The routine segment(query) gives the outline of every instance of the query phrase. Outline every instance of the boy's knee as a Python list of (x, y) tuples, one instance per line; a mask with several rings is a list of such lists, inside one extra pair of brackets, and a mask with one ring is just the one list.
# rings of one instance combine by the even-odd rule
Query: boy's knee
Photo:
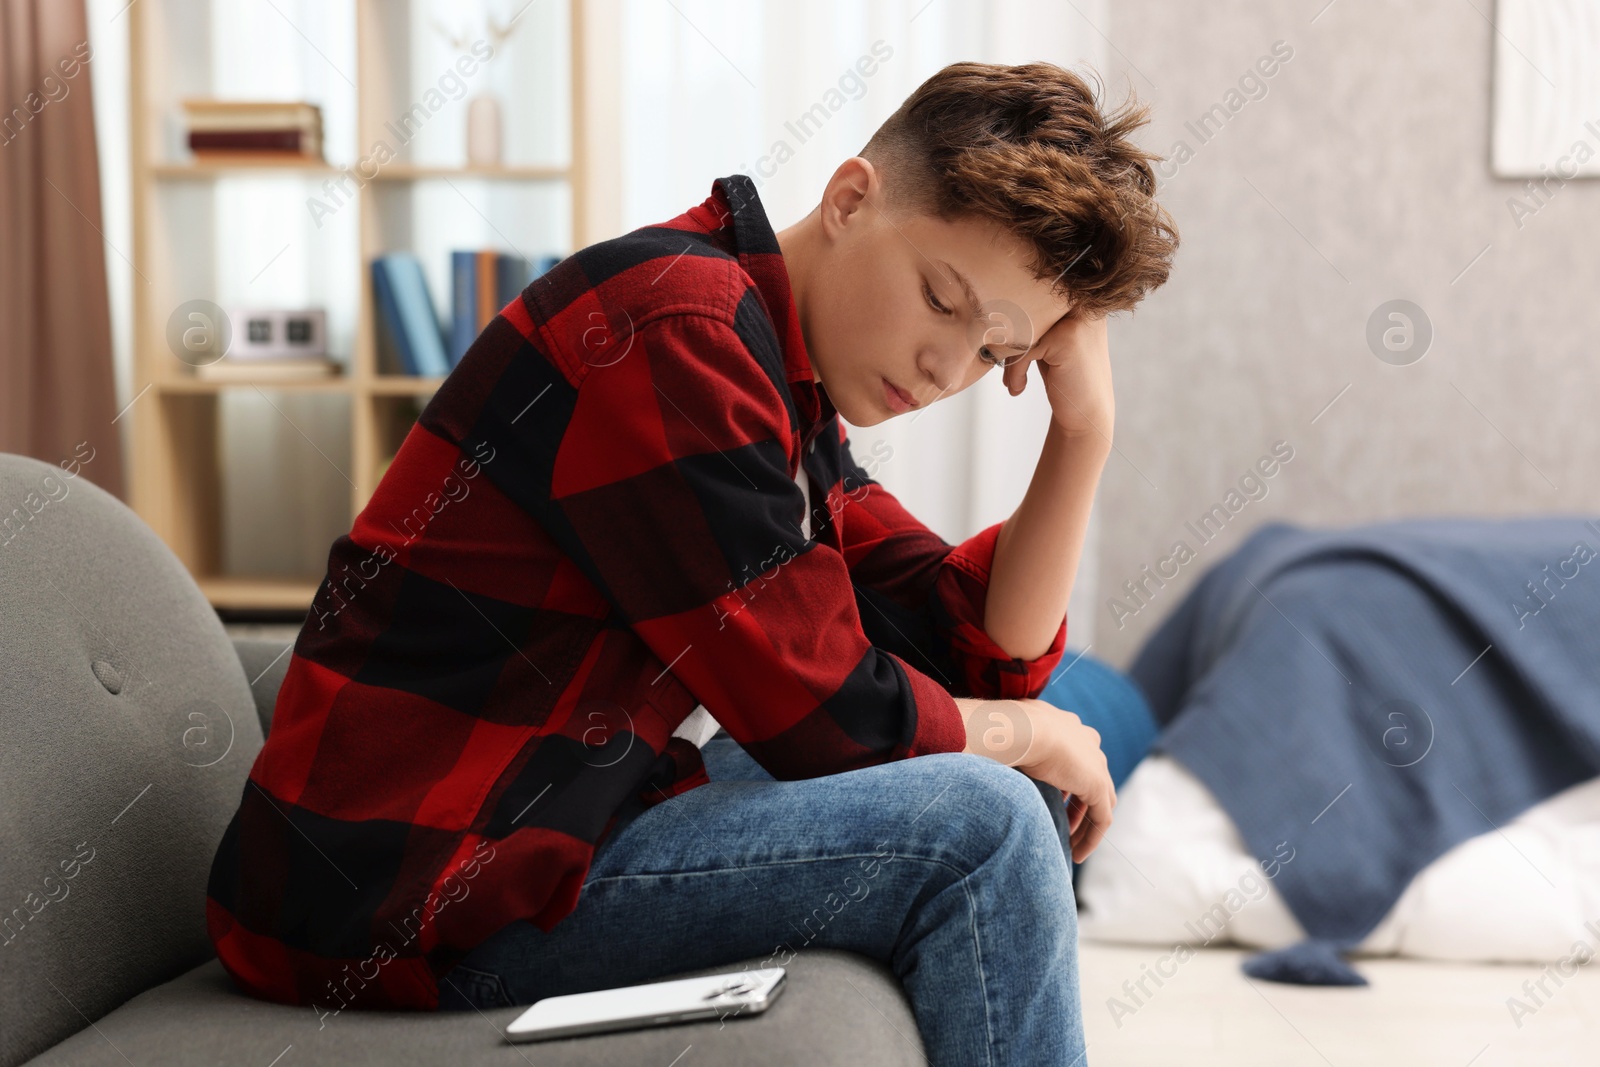
[(1061, 853), (1059, 837), (1043, 796), (1026, 774), (991, 759), (971, 753), (951, 753), (917, 757), (914, 762), (925, 762), (931, 795), (925, 818), (933, 821), (945, 837), (958, 840), (986, 856), (999, 846), (1030, 846), (1042, 843)]

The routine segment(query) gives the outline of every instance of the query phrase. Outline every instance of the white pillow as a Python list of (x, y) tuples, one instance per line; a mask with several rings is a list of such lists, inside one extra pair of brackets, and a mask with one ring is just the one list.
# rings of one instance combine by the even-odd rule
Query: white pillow
[[(1170, 757), (1155, 754), (1142, 761), (1119, 791), (1117, 814), (1107, 837), (1081, 870), (1078, 887), (1080, 935), (1089, 940), (1162, 945), (1235, 943), (1269, 950), (1298, 942), (1306, 936), (1265, 872), (1274, 871), (1272, 855), (1252, 860), (1228, 817), (1199, 780)], [(1600, 941), (1600, 779), (1593, 779), (1546, 800), (1504, 826), (1462, 843), (1419, 872), (1387, 916), (1359, 946), (1360, 952), (1444, 960), (1543, 962), (1570, 954), (1579, 940), (1592, 948)]]

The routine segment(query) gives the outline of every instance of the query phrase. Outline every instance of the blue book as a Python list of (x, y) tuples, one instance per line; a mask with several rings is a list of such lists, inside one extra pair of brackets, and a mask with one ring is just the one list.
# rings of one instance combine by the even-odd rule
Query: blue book
[[(393, 355), (389, 366), (398, 365), (400, 373), (411, 375), (417, 374), (413, 356), (405, 340), (400, 316), (389, 281), (389, 277), (380, 260), (374, 259), (371, 266), (379, 352)], [(380, 373), (393, 372), (380, 361)]]
[(530, 279), (528, 261), (520, 256), (502, 253), (497, 260), (497, 269), (498, 307), (503, 308), (517, 298)]
[(402, 364), (408, 374), (444, 377), (451, 370), (436, 309), (429, 292), (420, 262), (410, 253), (393, 253), (374, 259), (374, 289), (380, 315), (386, 320)]
[(452, 366), (457, 365), (478, 334), (475, 322), (477, 298), (475, 251), (451, 251), (452, 307), (449, 358)]

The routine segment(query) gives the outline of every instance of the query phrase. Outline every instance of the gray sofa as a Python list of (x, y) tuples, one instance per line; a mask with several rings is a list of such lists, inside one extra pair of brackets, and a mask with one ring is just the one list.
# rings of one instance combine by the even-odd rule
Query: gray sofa
[(202, 593), (170, 550), (124, 504), (87, 481), (41, 461), (0, 453), (0, 907), (0, 1065), (167, 1065), (227, 1063), (271, 1067), (359, 1063), (652, 1064), (924, 1064), (915, 1020), (895, 979), (881, 966), (855, 954), (805, 950), (789, 966), (789, 988), (765, 1015), (523, 1046), (507, 1045), (500, 1034), (520, 1009), (437, 1014), (347, 1012), (321, 1021), (313, 1009), (260, 1002), (237, 991), (211, 951), (203, 916), (209, 864), (264, 736), (288, 658), (284, 643), (230, 640)]

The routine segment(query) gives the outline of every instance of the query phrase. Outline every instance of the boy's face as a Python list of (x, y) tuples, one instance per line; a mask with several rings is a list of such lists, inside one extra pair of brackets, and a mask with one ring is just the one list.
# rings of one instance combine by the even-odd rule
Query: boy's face
[(860, 156), (843, 163), (827, 187), (819, 209), (780, 235), (794, 284), (806, 343), (815, 372), (843, 419), (854, 426), (870, 426), (960, 392), (998, 364), (984, 360), (1015, 361), (1068, 310), (1068, 303), (1025, 268), (1030, 251), (1024, 241), (999, 225), (972, 217), (950, 222), (923, 215), (896, 217), (886, 214), (881, 172)]

